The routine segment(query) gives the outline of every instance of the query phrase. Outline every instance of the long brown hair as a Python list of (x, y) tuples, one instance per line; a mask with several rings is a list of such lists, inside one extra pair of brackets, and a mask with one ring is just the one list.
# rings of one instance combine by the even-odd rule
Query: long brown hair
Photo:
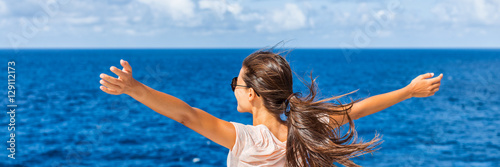
[[(318, 90), (311, 72), (311, 83), (307, 84), (303, 79), (299, 78), (309, 88), (309, 95), (302, 97), (301, 93), (293, 91), (293, 82), (292, 71), (286, 59), (278, 53), (273, 53), (273, 48), (269, 49), (262, 49), (251, 54), (243, 62), (244, 74), (242, 78), (247, 85), (255, 90), (263, 99), (264, 105), (275, 117), (277, 121), (287, 125), (288, 129), (288, 135), (286, 147), (286, 166), (294, 167), (301, 166), (335, 166), (333, 162), (348, 166), (358, 166), (350, 159), (378, 150), (377, 146), (381, 144), (382, 142), (377, 133), (370, 142), (358, 142), (357, 135), (353, 121), (349, 115), (350, 110), (354, 103), (360, 100), (353, 100), (347, 104), (342, 104), (339, 99), (347, 94), (332, 97), (316, 101)], [(349, 124), (349, 130), (342, 136), (342, 125), (330, 116), (342, 116), (348, 120)], [(280, 115), (284, 113), (287, 117), (286, 120), (281, 120)], [(340, 104), (330, 103), (331, 100), (335, 100)]]

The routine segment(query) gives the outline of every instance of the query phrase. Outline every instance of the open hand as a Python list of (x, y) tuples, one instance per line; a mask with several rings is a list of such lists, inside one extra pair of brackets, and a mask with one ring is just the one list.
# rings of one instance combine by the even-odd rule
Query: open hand
[(411, 97), (426, 97), (434, 95), (439, 89), (440, 85), (440, 82), (443, 77), (443, 73), (434, 78), (430, 78), (435, 74), (431, 73), (427, 73), (425, 74), (419, 75), (419, 76), (412, 80), (410, 84), (407, 87), (409, 88), (411, 95)]
[(109, 94), (115, 95), (126, 94), (130, 94), (132, 91), (134, 86), (137, 85), (137, 81), (132, 77), (132, 69), (128, 62), (120, 59), (120, 63), (123, 67), (123, 69), (121, 70), (113, 66), (110, 67), (110, 70), (118, 76), (118, 78), (115, 78), (103, 73), (99, 75), (101, 79), (99, 84), (103, 84), (100, 87), (101, 90)]

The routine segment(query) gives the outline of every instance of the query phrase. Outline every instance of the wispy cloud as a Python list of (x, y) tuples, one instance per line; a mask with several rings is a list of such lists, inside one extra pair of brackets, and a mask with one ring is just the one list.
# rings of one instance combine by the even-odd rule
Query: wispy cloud
[[(0, 47), (7, 48), (13, 44), (6, 34), (16, 34), (22, 37), (27, 22), (39, 30), (35, 36), (23, 41), (20, 47), (184, 47), (259, 47), (271, 45), (281, 40), (295, 39), (293, 45), (300, 47), (339, 47), (339, 43), (352, 41), (357, 31), (362, 31), (379, 17), (391, 17), (385, 26), (374, 31), (375, 35), (368, 47), (500, 47), (500, 42), (493, 37), (500, 32), (500, 0), (460, 0), (426, 1), (395, 0), (373, 1), (358, 0), (354, 1), (283, 1), (203, 0), (150, 0), (80, 1), (72, 0), (58, 8), (56, 15), (48, 17), (46, 23), (37, 25), (35, 19), (43, 19), (44, 7), (40, 4), (59, 2), (63, 0), (21, 0), (11, 3), (5, 0), (0, 0), (0, 28), (4, 36), (0, 41)], [(399, 8), (391, 13), (387, 13), (388, 4), (399, 2)]]
[(442, 21), (446, 23), (461, 25), (500, 25), (500, 1), (474, 0), (475, 1), (467, 0), (455, 0), (453, 1), (449, 0), (440, 2), (433, 7), (432, 12)]
[(303, 28), (307, 26), (307, 21), (308, 21), (307, 17), (299, 6), (295, 4), (291, 3), (286, 3), (283, 9), (279, 10), (275, 10), (270, 13), (264, 18), (259, 25), (255, 26), (256, 30), (259, 31), (277, 32), (291, 30), (297, 30)]

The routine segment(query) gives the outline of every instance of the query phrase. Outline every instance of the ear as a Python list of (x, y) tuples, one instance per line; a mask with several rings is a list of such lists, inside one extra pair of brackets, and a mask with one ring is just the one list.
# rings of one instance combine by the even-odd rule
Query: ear
[(255, 99), (256, 97), (256, 92), (252, 89), (254, 88), (249, 88), (249, 95), (248, 93), (249, 98), (248, 96), (249, 101), (251, 101)]

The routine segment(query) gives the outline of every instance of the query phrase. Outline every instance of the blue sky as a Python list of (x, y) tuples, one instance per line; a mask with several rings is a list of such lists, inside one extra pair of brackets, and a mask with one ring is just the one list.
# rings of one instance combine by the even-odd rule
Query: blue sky
[(400, 0), (382, 0), (378, 1), (360, 0), (316, 1), (312, 0), (292, 1), (277, 0), (269, 1), (256, 0), (252, 1), (232, 0), (80, 0), (0, 0), (0, 48), (7, 48), (260, 48), (273, 45), (282, 40), (289, 41), (285, 46), (300, 48), (476, 48), (500, 48), (500, 0), (424, 0), (420, 1)]

